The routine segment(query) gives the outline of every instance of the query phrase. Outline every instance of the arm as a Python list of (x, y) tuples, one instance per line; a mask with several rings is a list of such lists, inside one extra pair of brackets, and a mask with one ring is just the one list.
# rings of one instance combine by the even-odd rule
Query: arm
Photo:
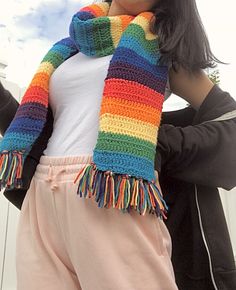
[(177, 72), (171, 68), (169, 72), (169, 77), (170, 87), (171, 91), (185, 100), (191, 104), (192, 108), (198, 110), (204, 100), (214, 85), (205, 73), (205, 72), (201, 70), (191, 73), (187, 71), (180, 67)]
[[(215, 85), (206, 96), (199, 109), (194, 116), (194, 112), (190, 107), (181, 111), (164, 114), (159, 132), (156, 159), (156, 169), (172, 177), (189, 182), (199, 184), (230, 189), (236, 186), (236, 157), (235, 153), (236, 135), (236, 101), (228, 94)], [(189, 115), (189, 119), (193, 118), (193, 126), (177, 127), (170, 124), (175, 119), (179, 126), (186, 116), (187, 110)], [(210, 121), (223, 115), (226, 120)], [(224, 114), (235, 111), (233, 114), (224, 115)]]
[(9, 91), (5, 90), (0, 81), (0, 134), (3, 135), (7, 129), (14, 117), (16, 112), (19, 105), (15, 98), (11, 95)]

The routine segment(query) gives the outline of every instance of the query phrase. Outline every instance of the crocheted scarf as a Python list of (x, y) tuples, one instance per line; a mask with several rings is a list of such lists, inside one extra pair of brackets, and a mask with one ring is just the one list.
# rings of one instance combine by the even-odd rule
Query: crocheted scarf
[(45, 126), (49, 103), (49, 80), (56, 68), (69, 58), (79, 52), (89, 56), (101, 57), (113, 54), (105, 80), (99, 118), (99, 132), (91, 163), (82, 168), (73, 182), (78, 183), (78, 194), (82, 197), (94, 197), (100, 207), (113, 207), (128, 213), (132, 207), (143, 215), (147, 212), (154, 213), (161, 217), (165, 217), (166, 205), (155, 183), (154, 161), (156, 150), (157, 139), (168, 72), (167, 67), (159, 65), (160, 57), (158, 46), (158, 37), (150, 32), (150, 22), (153, 16), (153, 12), (143, 12), (136, 16), (127, 15), (107, 16), (111, 4), (103, 2), (98, 4), (93, 4), (82, 8), (73, 16), (70, 26), (70, 36), (54, 44), (43, 59), (27, 90), (23, 97), (14, 119), (5, 134), (0, 147), (0, 187), (17, 188), (22, 188), (22, 170), (25, 159)]

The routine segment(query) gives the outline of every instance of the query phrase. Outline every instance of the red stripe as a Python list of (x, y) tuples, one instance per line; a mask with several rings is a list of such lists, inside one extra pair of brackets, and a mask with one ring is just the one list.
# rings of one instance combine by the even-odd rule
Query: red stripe
[(26, 92), (22, 100), (21, 104), (27, 103), (30, 102), (37, 102), (45, 106), (46, 108), (48, 105), (48, 92), (43, 89), (42, 87), (36, 86), (30, 86)]
[(163, 94), (161, 94), (143, 85), (133, 81), (129, 81), (121, 79), (117, 79), (113, 78), (114, 79), (109, 79), (105, 81), (104, 96), (105, 97), (115, 97), (131, 101), (136, 103), (140, 103), (148, 105), (159, 110), (162, 110), (162, 106), (164, 101), (164, 97)]

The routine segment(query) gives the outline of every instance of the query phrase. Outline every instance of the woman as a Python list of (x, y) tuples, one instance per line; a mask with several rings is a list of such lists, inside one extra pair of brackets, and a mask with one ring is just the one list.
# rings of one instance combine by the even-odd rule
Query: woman
[[(92, 81), (97, 93), (99, 88), (98, 77), (104, 69), (104, 60), (110, 61), (109, 57), (116, 47), (106, 80), (104, 94), (116, 94), (125, 87), (113, 79), (123, 78), (128, 86), (138, 72), (153, 73), (153, 68), (150, 64), (159, 60), (154, 49), (157, 38), (148, 28), (152, 18), (152, 13), (139, 13), (152, 10), (156, 1), (148, 3), (143, 1), (138, 2), (144, 5), (141, 11), (130, 10), (135, 5), (130, 5), (131, 2), (113, 1), (110, 7), (104, 4), (83, 9), (73, 19), (70, 29), (71, 38), (77, 44), (76, 49), (71, 41), (65, 40), (57, 44), (46, 57), (26, 94), (16, 117), (9, 129), (3, 142), (2, 167), (3, 185), (22, 187), (21, 172), (21, 162), (25, 160), (24, 153), (31, 150), (43, 128), (40, 117), (33, 127), (25, 124), (33, 117), (27, 119), (24, 109), (29, 114), (37, 110), (45, 118), (50, 115), (50, 111), (44, 109), (47, 105), (46, 96), (48, 79), (47, 75), (52, 73), (51, 60), (55, 68), (60, 65), (50, 79), (50, 102), (54, 116), (54, 126), (52, 135), (32, 181), (22, 208), (18, 240), (18, 277), (19, 289), (36, 288), (27, 279), (29, 266), (38, 288), (56, 289), (108, 289), (121, 288), (136, 289), (140, 284), (145, 289), (163, 289), (164, 282), (166, 289), (176, 289), (170, 263), (170, 240), (161, 219), (156, 219), (146, 213), (147, 209), (159, 216), (165, 216), (165, 203), (152, 181), (149, 172), (138, 172), (137, 168), (123, 172), (117, 155), (113, 155), (112, 166), (116, 163), (122, 174), (126, 173), (125, 179), (117, 177), (110, 169), (103, 174), (96, 167), (100, 159), (100, 169), (106, 170), (101, 161), (105, 160), (109, 154), (99, 155), (105, 143), (100, 143), (97, 149), (97, 162), (90, 164), (92, 158), (77, 152), (93, 148), (95, 144), (82, 143), (73, 147), (75, 141), (79, 136), (74, 135), (77, 131), (81, 138), (87, 132), (92, 132), (93, 127), (83, 126), (82, 120), (86, 120), (86, 115), (80, 112), (82, 118), (71, 124), (67, 116), (76, 116), (77, 110), (73, 112), (73, 107), (66, 102), (80, 95), (85, 94), (84, 99), (88, 98), (86, 90), (90, 89), (89, 95), (95, 94), (90, 87), (84, 85), (85, 79), (81, 79), (80, 88), (77, 82), (78, 76), (73, 75), (77, 56), (84, 77), (90, 61), (86, 56), (103, 56), (102, 64), (95, 58), (98, 75), (94, 75)], [(180, 50), (172, 58), (174, 66), (178, 68), (177, 72), (173, 70), (170, 74), (171, 87), (187, 99), (197, 109), (214, 86), (199, 69), (210, 64), (209, 60), (213, 59), (208, 47), (208, 56), (204, 55), (206, 41), (195, 64), (196, 54), (188, 58), (194, 62), (187, 63), (179, 57)], [(148, 80), (144, 84), (140, 81), (140, 86), (128, 87), (128, 91), (140, 98), (146, 92), (146, 85), (149, 89), (150, 98), (163, 95), (163, 88), (166, 84), (166, 66), (159, 64), (158, 69), (161, 78), (157, 78), (159, 87)], [(24, 148), (15, 155), (9, 153), (11, 134), (15, 132), (22, 116), (26, 122), (21, 127), (26, 135)], [(115, 207), (130, 213), (124, 215), (114, 210), (105, 211), (97, 208), (94, 200), (77, 203), (75, 199), (77, 188), (79, 194), (93, 196), (100, 207)], [(111, 24), (114, 29), (119, 23), (119, 28), (127, 29), (120, 33), (112, 35), (115, 45), (109, 43), (106, 26)], [(181, 84), (184, 78), (199, 88), (199, 95), (191, 93), (188, 98), (186, 92), (192, 91)], [(129, 200), (127, 188), (129, 184), (136, 193), (137, 200)], [(142, 259), (141, 267), (130, 253), (135, 244), (139, 253), (135, 258)], [(144, 48), (149, 49), (147, 54), (135, 43), (139, 38), (143, 40)], [(94, 39), (90, 34), (94, 25), (100, 39)], [(117, 269), (119, 278), (115, 278), (113, 273), (107, 271), (111, 267)], [(107, 110), (116, 109), (111, 107), (103, 101), (103, 110), (108, 114)], [(89, 117), (90, 123), (99, 112), (95, 110)], [(109, 122), (105, 121), (101, 126), (109, 131)], [(137, 62), (136, 53), (142, 54), (142, 62)], [(108, 139), (100, 132), (100, 141), (106, 142)], [(112, 194), (112, 181), (119, 190)], [(139, 180), (142, 173), (150, 183)], [(142, 196), (144, 191), (138, 190), (136, 186), (141, 186), (146, 192), (146, 197)], [(161, 59), (169, 65), (168, 54)], [(153, 233), (153, 224), (158, 232), (158, 239)], [(34, 102), (43, 106), (39, 108), (32, 106)], [(138, 179), (132, 179), (132, 175), (127, 172), (138, 175)], [(115, 19), (111, 17), (121, 14), (127, 14)], [(201, 28), (199, 33), (201, 40), (204, 35)], [(74, 219), (79, 220), (79, 224), (73, 226)], [(62, 99), (60, 93), (71, 97)], [(131, 69), (133, 64), (137, 64), (136, 71)], [(73, 184), (74, 174), (80, 171)], [(130, 42), (129, 33), (133, 34), (133, 41)], [(105, 12), (105, 17), (94, 17)], [(110, 259), (103, 259), (104, 255), (109, 254)], [(194, 71), (194, 75), (188, 73), (186, 69)], [(65, 86), (60, 88), (62, 77)], [(58, 281), (58, 271), (63, 281)], [(128, 52), (129, 58), (125, 58), (124, 52)], [(138, 216), (136, 211), (142, 214), (146, 218)], [(106, 238), (108, 230), (113, 234)], [(82, 132), (76, 128), (80, 123)], [(115, 123), (124, 128), (124, 123)], [(78, 49), (86, 55), (78, 54)], [(91, 221), (91, 231), (87, 222)], [(91, 24), (91, 14), (93, 23), (87, 27), (87, 23)], [(152, 244), (154, 252), (149, 251)], [(60, 59), (63, 52), (65, 59)], [(5, 164), (13, 165), (10, 169)], [(98, 265), (101, 272), (97, 274)], [(91, 244), (93, 237), (96, 243)], [(168, 37), (164, 40), (168, 45)], [(89, 192), (92, 187), (95, 192)], [(11, 158), (16, 161), (8, 162)], [(127, 219), (120, 223), (120, 219)], [(28, 133), (29, 128), (34, 130)], [(195, 8), (190, 5), (189, 9)], [(79, 34), (80, 40), (76, 39)]]
[[(175, 272), (176, 280), (179, 289), (201, 289), (205, 290), (214, 289), (235, 289), (236, 273), (233, 254), (228, 231), (217, 187), (221, 187), (227, 190), (232, 189), (236, 184), (235, 174), (236, 170), (236, 162), (234, 156), (236, 137), (234, 133), (236, 129), (236, 104), (229, 94), (214, 86), (197, 112), (192, 107), (173, 112), (164, 112), (158, 140), (155, 169), (160, 171), (160, 164), (162, 165), (161, 174), (161, 186), (164, 191), (165, 198), (170, 208), (166, 224), (172, 237), (173, 243), (172, 260)], [(44, 131), (25, 162), (23, 176), (25, 189), (6, 189), (4, 195), (20, 210), (31, 179), (52, 130), (52, 122), (48, 121)], [(17, 102), (1, 85), (0, 101), (2, 110), (0, 116), (0, 133), (4, 133), (9, 125), (17, 109)], [(205, 144), (201, 143), (202, 138), (206, 140)], [(183, 199), (182, 195), (188, 196), (188, 199)], [(217, 157), (212, 159), (212, 152)], [(11, 98), (5, 98), (6, 93)], [(207, 165), (211, 164), (210, 171)], [(209, 220), (209, 211), (212, 215)], [(187, 162), (191, 157), (191, 163)], [(195, 149), (190, 151), (190, 147)], [(181, 208), (177, 205), (181, 203)], [(185, 206), (182, 205), (185, 200)]]

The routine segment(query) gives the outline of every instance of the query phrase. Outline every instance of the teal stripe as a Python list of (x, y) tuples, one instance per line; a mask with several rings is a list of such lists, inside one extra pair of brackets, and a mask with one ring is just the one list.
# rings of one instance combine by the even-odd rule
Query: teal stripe
[[(25, 134), (15, 132), (13, 133), (7, 133), (7, 135), (5, 135), (3, 141), (5, 142), (1, 142), (1, 151), (6, 150), (10, 151), (13, 150), (22, 150), (22, 148), (26, 148), (31, 144), (34, 142), (37, 137), (35, 137), (35, 134), (31, 135), (32, 134)], [(14, 143), (12, 142), (14, 139)]]
[[(157, 48), (157, 44), (155, 52), (146, 50), (142, 45), (142, 44), (139, 39), (133, 38), (132, 41), (132, 50), (136, 52), (139, 56), (143, 57), (145, 60), (154, 65), (156, 65), (160, 58), (160, 54)], [(122, 39), (122, 41), (120, 43), (120, 47), (131, 49), (130, 45), (130, 39), (128, 36), (124, 36)]]
[(93, 160), (99, 170), (105, 171), (109, 170), (119, 174), (127, 174), (139, 178), (143, 178), (150, 181), (155, 178), (154, 171), (154, 162), (151, 161), (145, 158), (142, 158), (123, 153), (109, 152), (104, 151), (94, 150)]
[(73, 49), (64, 45), (60, 44), (58, 44), (52, 48), (56, 51), (63, 55), (64, 59), (65, 58), (71, 57), (69, 56), (76, 50), (74, 49)]

